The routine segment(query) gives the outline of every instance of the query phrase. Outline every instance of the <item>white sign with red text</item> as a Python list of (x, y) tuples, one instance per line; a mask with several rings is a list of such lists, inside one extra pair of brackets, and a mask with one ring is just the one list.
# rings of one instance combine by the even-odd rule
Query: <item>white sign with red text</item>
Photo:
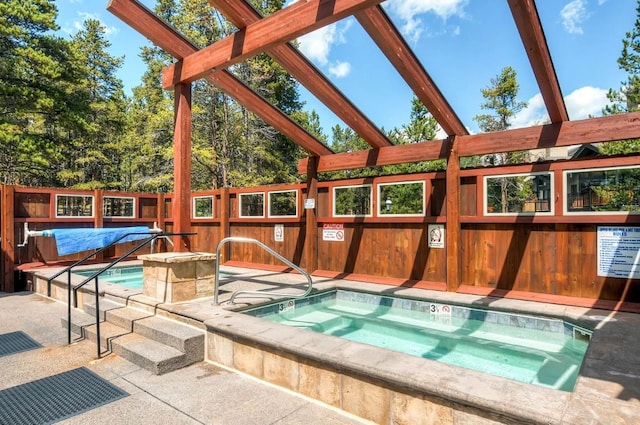
[(344, 230), (344, 224), (331, 224), (325, 223), (323, 226), (323, 241), (332, 241), (343, 242), (345, 237)]

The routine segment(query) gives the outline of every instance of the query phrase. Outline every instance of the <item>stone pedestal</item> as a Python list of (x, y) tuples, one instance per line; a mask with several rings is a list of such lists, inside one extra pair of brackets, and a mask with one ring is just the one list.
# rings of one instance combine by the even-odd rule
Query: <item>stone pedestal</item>
[(141, 255), (137, 257), (143, 261), (143, 291), (145, 295), (165, 303), (174, 303), (187, 301), (202, 297), (213, 296), (215, 281), (216, 255), (211, 253), (201, 253), (186, 252), (182, 253), (164, 253)]

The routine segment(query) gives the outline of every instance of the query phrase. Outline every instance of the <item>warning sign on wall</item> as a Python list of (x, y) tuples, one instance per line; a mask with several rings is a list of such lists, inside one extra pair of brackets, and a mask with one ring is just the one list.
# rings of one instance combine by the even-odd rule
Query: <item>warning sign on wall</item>
[(344, 241), (345, 236), (344, 233), (344, 224), (323, 224), (323, 241), (336, 241), (340, 242)]
[(280, 224), (276, 224), (274, 228), (274, 238), (276, 242), (283, 242), (284, 240), (284, 225)]
[(430, 225), (428, 227), (428, 233), (429, 237), (428, 242), (428, 248), (445, 248), (445, 230), (444, 225), (436, 224)]

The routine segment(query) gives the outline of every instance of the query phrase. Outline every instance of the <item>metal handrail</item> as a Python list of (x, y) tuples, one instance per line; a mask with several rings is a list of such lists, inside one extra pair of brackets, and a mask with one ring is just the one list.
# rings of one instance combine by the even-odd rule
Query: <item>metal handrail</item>
[[(73, 287), (74, 302), (74, 306), (77, 307), (77, 293), (79, 289), (93, 279), (95, 283), (95, 306), (96, 324), (97, 354), (98, 359), (101, 355), (100, 348), (100, 320), (99, 297), (99, 281), (98, 279), (99, 275), (108, 270), (128, 257), (133, 253), (158, 238), (170, 236), (184, 236), (193, 235), (197, 234), (193, 232), (179, 233), (165, 233), (164, 232), (155, 234), (110, 263), (87, 278), (79, 284)], [(67, 322), (68, 326), (68, 343), (71, 344), (71, 286), (69, 283), (69, 302)]]
[[(221, 240), (218, 245), (216, 251), (216, 264), (215, 271), (214, 294), (214, 305), (219, 305), (218, 299), (219, 293), (219, 266), (220, 253), (222, 246), (229, 242), (240, 242), (256, 244), (283, 262), (296, 270), (306, 278), (308, 282), (308, 287), (303, 294), (279, 293), (277, 294), (286, 297), (299, 298), (303, 298), (307, 296), (311, 293), (313, 283), (311, 277), (308, 272), (307, 272), (262, 242), (254, 239), (242, 237), (228, 237)], [(230, 303), (233, 304), (236, 297), (241, 294), (248, 294), (262, 296), (270, 296), (263, 291), (239, 290), (233, 293), (230, 299)]]

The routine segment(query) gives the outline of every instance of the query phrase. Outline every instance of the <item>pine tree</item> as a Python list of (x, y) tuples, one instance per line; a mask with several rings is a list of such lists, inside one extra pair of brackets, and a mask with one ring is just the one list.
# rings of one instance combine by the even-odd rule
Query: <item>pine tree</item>
[[(626, 81), (622, 82), (621, 88), (617, 90), (610, 89), (607, 96), (611, 103), (603, 109), (603, 115), (611, 115), (625, 113), (636, 112), (640, 110), (640, 0), (636, 9), (636, 18), (633, 29), (625, 34), (625, 38), (622, 41), (623, 46), (620, 57), (617, 60), (619, 68), (628, 74)], [(636, 152), (640, 152), (640, 139), (613, 142), (603, 144), (600, 149), (602, 153), (612, 155)]]
[(82, 99), (87, 105), (84, 111), (84, 125), (69, 133), (65, 153), (67, 160), (66, 167), (59, 172), (59, 177), (66, 185), (82, 189), (97, 188), (122, 189), (123, 185), (120, 176), (122, 154), (126, 147), (121, 143), (126, 119), (127, 101), (124, 94), (122, 81), (116, 77), (116, 73), (125, 58), (111, 56), (106, 50), (111, 46), (105, 35), (105, 29), (98, 20), (88, 19), (83, 23), (83, 28), (74, 35), (71, 41), (71, 46), (76, 59), (76, 66), (82, 73), (82, 77), (75, 83), (75, 96)]
[[(511, 119), (520, 111), (527, 106), (526, 102), (517, 101), (519, 86), (516, 78), (517, 74), (513, 68), (506, 66), (497, 77), (491, 79), (491, 85), (482, 90), (482, 94), (485, 100), (481, 108), (494, 112), (490, 114), (483, 114), (473, 117), (479, 124), (481, 131), (490, 132), (507, 130), (511, 125)], [(518, 185), (512, 185), (513, 179), (505, 177), (500, 179), (499, 193), (487, 195), (499, 198), (502, 212), (507, 212), (510, 198), (518, 196)], [(526, 155), (522, 152), (504, 152), (485, 156), (490, 159), (493, 164), (502, 165), (522, 162)]]
[(0, 3), (0, 182), (9, 184), (16, 183), (35, 186), (56, 184), (55, 173), (56, 162), (61, 156), (59, 150), (59, 133), (68, 123), (77, 119), (76, 114), (78, 108), (67, 95), (75, 78), (68, 42), (51, 34), (58, 29), (55, 23), (57, 12), (54, 2), (49, 0), (5, 0)]
[[(481, 104), (481, 108), (489, 111), (492, 113), (476, 115), (473, 119), (478, 122), (481, 131), (486, 132), (505, 131), (511, 126), (511, 121), (515, 115), (528, 105), (526, 102), (517, 100), (519, 85), (517, 81), (517, 73), (512, 67), (508, 66), (502, 69), (499, 75), (491, 79), (491, 85), (481, 90), (485, 102)], [(518, 152), (498, 153), (488, 156), (494, 164), (505, 164), (521, 162), (524, 158), (523, 153)]]

